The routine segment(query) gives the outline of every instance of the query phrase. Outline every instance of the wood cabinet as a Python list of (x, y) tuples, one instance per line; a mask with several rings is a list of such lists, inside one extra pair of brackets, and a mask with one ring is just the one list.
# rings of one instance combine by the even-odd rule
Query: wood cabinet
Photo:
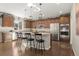
[(61, 16), (60, 19), (60, 24), (69, 24), (70, 23), (70, 19), (69, 16)]
[(8, 33), (2, 33), (2, 42), (5, 43), (3, 42), (8, 42), (12, 40), (12, 33), (6, 32)]
[(13, 27), (14, 21), (13, 16), (8, 14), (4, 14), (3, 16), (2, 25), (4, 27)]
[[(59, 18), (53, 19), (55, 18), (50, 18), (52, 19), (48, 19), (36, 20), (30, 22), (32, 23), (30, 23), (32, 28), (35, 28), (41, 26), (45, 28), (49, 28), (51, 23), (59, 23)], [(27, 25), (28, 25), (28, 24), (27, 23)]]
[(25, 20), (24, 23), (24, 27), (27, 28), (31, 28), (31, 21)]

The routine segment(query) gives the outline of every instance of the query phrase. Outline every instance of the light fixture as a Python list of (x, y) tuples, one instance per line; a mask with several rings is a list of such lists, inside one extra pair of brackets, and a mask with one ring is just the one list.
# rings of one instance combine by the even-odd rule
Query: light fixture
[(30, 17), (29, 15), (30, 18), (28, 19), (32, 20), (32, 13), (31, 9), (34, 7), (31, 6), (29, 11), (30, 11)]
[(26, 8), (24, 9), (25, 13), (25, 17), (23, 18), (26, 18)]
[[(43, 14), (42, 11), (43, 10), (40, 10), (39, 17), (39, 19), (42, 19)], [(41, 9), (42, 3), (38, 4), (40, 5), (40, 9)]]
[(38, 12), (42, 9), (39, 8), (37, 8), (33, 10), (35, 11), (33, 12)]
[(39, 12), (41, 9), (37, 7), (36, 8)]
[(28, 3), (27, 6), (30, 7), (34, 7), (34, 11), (37, 12), (41, 11), (40, 10), (40, 8), (36, 6), (36, 5), (32, 3)]
[[(41, 18), (45, 15), (42, 13), (41, 7), (42, 3), (39, 4), (40, 7), (38, 7), (34, 4), (32, 3), (28, 3), (27, 6), (33, 9), (34, 8), (33, 12), (34, 11), (35, 12), (39, 12), (39, 14), (38, 18), (41, 19), (43, 19)], [(29, 17), (31, 20), (33, 16), (31, 15)], [(26, 9), (25, 11), (25, 17), (26, 15)], [(31, 14), (31, 9), (30, 12)]]
[(28, 17), (26, 13), (27, 9), (25, 7), (24, 11), (25, 15), (24, 13), (24, 20), (29, 19), (29, 15)]

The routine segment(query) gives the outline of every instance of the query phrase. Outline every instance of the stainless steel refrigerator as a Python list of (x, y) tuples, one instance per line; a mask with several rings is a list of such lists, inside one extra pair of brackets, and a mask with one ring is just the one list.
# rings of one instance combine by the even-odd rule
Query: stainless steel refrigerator
[(50, 26), (50, 32), (52, 35), (52, 40), (59, 40), (59, 23), (51, 23)]

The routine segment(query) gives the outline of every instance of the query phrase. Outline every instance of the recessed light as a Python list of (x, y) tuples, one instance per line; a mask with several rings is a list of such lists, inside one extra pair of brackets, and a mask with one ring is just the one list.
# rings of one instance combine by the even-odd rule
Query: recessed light
[(60, 14), (62, 14), (62, 11), (59, 11)]

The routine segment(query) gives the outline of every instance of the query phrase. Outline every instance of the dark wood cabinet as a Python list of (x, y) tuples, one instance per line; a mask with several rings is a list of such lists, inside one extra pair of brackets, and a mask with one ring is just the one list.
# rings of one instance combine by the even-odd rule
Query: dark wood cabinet
[(27, 20), (24, 20), (24, 28), (31, 28), (31, 21)]
[(61, 16), (60, 19), (60, 24), (69, 24), (70, 23), (70, 19), (69, 16)]
[(13, 16), (8, 14), (4, 14), (3, 16), (2, 25), (4, 27), (13, 27), (14, 23), (14, 21)]
[(2, 33), (2, 42), (5, 43), (3, 42), (8, 42), (12, 40), (12, 33), (6, 32), (8, 33)]

